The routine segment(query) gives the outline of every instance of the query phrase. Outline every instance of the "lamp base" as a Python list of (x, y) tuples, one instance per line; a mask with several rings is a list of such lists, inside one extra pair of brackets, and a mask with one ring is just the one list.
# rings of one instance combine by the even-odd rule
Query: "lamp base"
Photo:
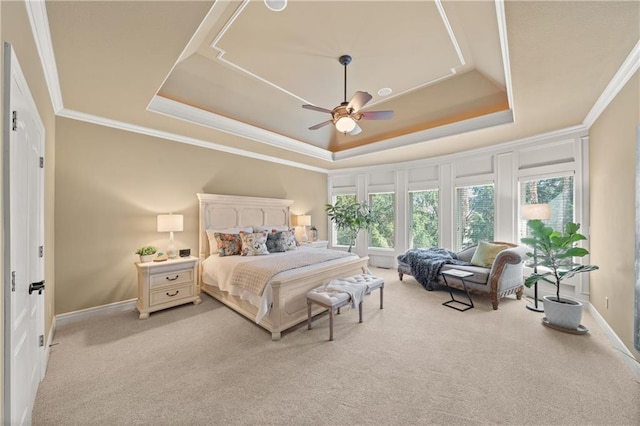
[(179, 255), (179, 251), (175, 245), (171, 242), (167, 248), (167, 257), (170, 259), (176, 259), (178, 256)]
[(544, 306), (542, 302), (538, 302), (537, 304), (535, 303), (531, 303), (526, 305), (526, 308), (532, 311), (537, 312), (544, 312)]

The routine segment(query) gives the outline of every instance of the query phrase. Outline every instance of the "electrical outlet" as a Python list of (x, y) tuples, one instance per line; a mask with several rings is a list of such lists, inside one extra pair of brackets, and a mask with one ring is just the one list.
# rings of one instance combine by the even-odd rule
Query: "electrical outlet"
[(608, 309), (609, 307), (609, 298), (607, 297), (605, 297), (605, 308)]

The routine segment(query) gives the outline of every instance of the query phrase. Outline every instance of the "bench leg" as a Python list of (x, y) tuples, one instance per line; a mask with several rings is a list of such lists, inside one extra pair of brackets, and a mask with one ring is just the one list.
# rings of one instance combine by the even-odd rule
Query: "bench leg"
[(383, 298), (384, 284), (382, 284), (380, 288), (380, 309), (383, 309)]
[(335, 309), (331, 308), (329, 310), (329, 315), (330, 315), (329, 319), (330, 331), (329, 341), (333, 341), (333, 330), (334, 314), (334, 310)]
[(311, 304), (312, 305), (310, 301), (307, 301), (308, 320), (308, 330), (311, 330), (312, 328), (312, 316), (311, 314), (312, 308)]
[(359, 306), (359, 323), (362, 323), (363, 321), (363, 310), (362, 301), (360, 301)]

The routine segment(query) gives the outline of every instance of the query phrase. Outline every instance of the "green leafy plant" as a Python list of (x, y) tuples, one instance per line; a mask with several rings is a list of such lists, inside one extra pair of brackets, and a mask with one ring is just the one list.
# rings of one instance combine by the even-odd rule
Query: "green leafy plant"
[(537, 265), (548, 269), (547, 271), (535, 273), (525, 279), (525, 286), (530, 287), (539, 281), (544, 281), (556, 286), (556, 301), (560, 302), (560, 285), (563, 280), (568, 279), (579, 273), (593, 271), (599, 269), (597, 265), (583, 265), (573, 262), (573, 257), (583, 257), (589, 254), (588, 250), (580, 247), (576, 247), (576, 243), (587, 238), (578, 232), (580, 224), (570, 222), (566, 224), (564, 232), (556, 231), (546, 225), (540, 220), (529, 220), (528, 225), (532, 232), (532, 236), (520, 239), (522, 243), (534, 249), (534, 253), (526, 253), (537, 258)]
[(364, 202), (360, 203), (356, 201), (338, 201), (335, 205), (327, 204), (325, 206), (327, 214), (331, 221), (335, 224), (336, 228), (347, 232), (349, 237), (349, 245), (348, 252), (350, 252), (360, 230), (367, 229), (376, 221), (375, 215), (369, 205)]
[(138, 248), (135, 253), (136, 254), (143, 256), (148, 255), (152, 255), (156, 253), (157, 252), (157, 248), (153, 246), (143, 246), (139, 248)]

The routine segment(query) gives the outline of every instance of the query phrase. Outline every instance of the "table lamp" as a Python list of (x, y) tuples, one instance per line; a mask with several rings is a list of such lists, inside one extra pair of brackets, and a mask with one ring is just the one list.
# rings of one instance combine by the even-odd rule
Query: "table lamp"
[[(538, 219), (539, 220), (548, 220), (550, 217), (550, 204), (527, 204), (521, 206), (521, 215), (523, 219), (530, 220)], [(536, 281), (534, 285), (534, 303), (526, 305), (527, 309), (537, 312), (544, 312), (544, 308), (542, 302), (538, 303), (538, 285)], [(537, 252), (534, 246), (533, 269), (534, 274), (537, 273)]]
[(174, 244), (174, 232), (179, 232), (183, 231), (183, 215), (176, 215), (170, 214), (166, 215), (157, 215), (157, 232), (169, 232), (170, 234), (169, 244), (167, 248), (167, 257), (170, 259), (174, 259), (178, 257), (178, 250)]
[(307, 226), (311, 226), (311, 216), (309, 215), (298, 215), (296, 219), (297, 219), (297, 225), (303, 227), (303, 231), (302, 240), (303, 244), (308, 242), (307, 230)]

